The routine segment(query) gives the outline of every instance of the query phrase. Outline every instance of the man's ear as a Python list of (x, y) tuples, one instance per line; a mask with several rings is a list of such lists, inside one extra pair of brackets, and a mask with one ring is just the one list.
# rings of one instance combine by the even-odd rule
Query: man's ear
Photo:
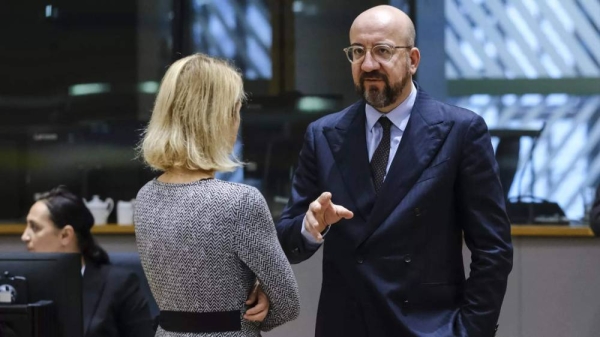
[(410, 50), (409, 57), (410, 67), (410, 71), (413, 76), (416, 72), (420, 62), (420, 52), (418, 48), (414, 47)]
[(73, 227), (70, 225), (65, 225), (67, 226), (63, 227), (60, 233), (60, 241), (62, 246), (65, 247), (71, 246), (73, 242), (76, 242), (76, 234)]

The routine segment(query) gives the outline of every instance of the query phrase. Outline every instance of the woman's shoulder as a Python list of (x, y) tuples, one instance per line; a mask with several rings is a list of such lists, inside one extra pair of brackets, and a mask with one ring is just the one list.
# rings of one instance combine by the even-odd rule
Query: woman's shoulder
[(263, 195), (256, 187), (244, 184), (224, 181), (219, 181), (220, 186), (219, 190), (220, 196), (225, 198), (229, 202), (232, 207), (233, 213), (240, 217), (244, 218), (244, 222), (248, 222), (247, 215), (258, 214), (262, 214), (268, 211), (268, 205)]
[(167, 202), (180, 204), (182, 200), (186, 200), (192, 203), (214, 204), (215, 203), (220, 205), (226, 203), (233, 206), (237, 210), (241, 209), (246, 210), (250, 207), (266, 207), (266, 201), (260, 191), (253, 186), (245, 184), (225, 181), (218, 179), (207, 179), (205, 180), (187, 184), (165, 184), (158, 181), (154, 180), (145, 185), (138, 193), (136, 202), (140, 205), (140, 209), (147, 207), (153, 209), (157, 203), (163, 203)]
[(224, 188), (229, 190), (240, 195), (248, 196), (249, 195), (255, 196), (257, 195), (261, 195), (260, 191), (256, 188), (253, 186), (241, 183), (232, 182), (215, 179), (216, 184), (221, 184)]
[(144, 196), (149, 194), (155, 186), (156, 179), (152, 179), (142, 186), (142, 187), (138, 192), (136, 196), (136, 199), (139, 199)]
[(138, 194), (144, 194), (154, 190), (173, 189), (194, 189), (198, 188), (207, 189), (218, 189), (222, 191), (231, 191), (239, 193), (244, 193), (261, 194), (255, 187), (245, 184), (227, 181), (214, 178), (210, 178), (208, 179), (203, 179), (187, 183), (165, 183), (155, 179), (149, 181), (139, 190)]

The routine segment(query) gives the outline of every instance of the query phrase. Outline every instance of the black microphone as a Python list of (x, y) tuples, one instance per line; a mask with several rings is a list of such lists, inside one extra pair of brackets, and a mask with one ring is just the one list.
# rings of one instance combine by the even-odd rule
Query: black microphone
[[(507, 212), (512, 222), (519, 224), (570, 224), (564, 212), (558, 203), (549, 201), (543, 198), (535, 197), (534, 192), (535, 181), (534, 152), (544, 131), (546, 126), (546, 122), (545, 121), (539, 131), (535, 131), (527, 133), (533, 138), (531, 147), (527, 159), (523, 165), (522, 170), (519, 175), (519, 180), (517, 190), (518, 195), (515, 202), (510, 201), (507, 205)], [(531, 180), (528, 197), (532, 200), (525, 202), (521, 200), (525, 197), (522, 193), (523, 176), (529, 165), (531, 168)]]
[(544, 121), (542, 126), (540, 129), (538, 134), (533, 139), (531, 148), (527, 160), (524, 164), (520, 173), (517, 191), (517, 205), (524, 205), (521, 203), (522, 193), (522, 185), (523, 177), (528, 165), (531, 167), (531, 174), (530, 193), (529, 197), (533, 200), (527, 203), (527, 223), (534, 223), (534, 207), (533, 202), (534, 196), (535, 174), (535, 170), (533, 157), (534, 155), (535, 149), (542, 134), (546, 126), (546, 122)]
[(537, 136), (533, 138), (532, 145), (527, 160), (524, 164), (520, 173), (517, 190), (517, 202), (521, 203), (522, 193), (522, 183), (523, 177), (528, 165), (530, 166), (531, 170), (530, 196), (532, 199), (534, 196), (535, 172), (534, 162), (533, 158), (535, 149), (538, 143), (539, 139), (540, 139), (545, 128), (547, 123), (544, 121), (541, 127)]

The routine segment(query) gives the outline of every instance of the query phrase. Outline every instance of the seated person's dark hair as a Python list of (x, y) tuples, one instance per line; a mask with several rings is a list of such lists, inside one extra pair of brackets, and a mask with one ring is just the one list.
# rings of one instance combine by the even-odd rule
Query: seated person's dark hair
[(45, 203), (49, 211), (51, 219), (57, 228), (61, 229), (68, 225), (72, 226), (76, 235), (79, 249), (84, 258), (87, 263), (93, 263), (97, 265), (105, 264), (109, 264), (109, 257), (105, 250), (98, 245), (91, 234), (91, 229), (94, 224), (94, 219), (91, 213), (84, 203), (82, 198), (73, 193), (65, 186), (61, 185), (41, 195), (36, 199)]

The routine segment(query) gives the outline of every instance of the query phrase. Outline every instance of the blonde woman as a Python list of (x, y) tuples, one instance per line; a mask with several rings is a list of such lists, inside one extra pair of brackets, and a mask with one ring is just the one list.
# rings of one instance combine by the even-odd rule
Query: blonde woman
[[(291, 268), (279, 244), (270, 212), (262, 195), (253, 187), (214, 179), (215, 172), (232, 170), (241, 165), (231, 154), (240, 122), (239, 110), (245, 96), (240, 74), (226, 62), (199, 53), (177, 61), (168, 70), (162, 81), (152, 116), (140, 147), (140, 152), (147, 164), (164, 173), (146, 184), (138, 193), (135, 216), (137, 246), (148, 281), (161, 312), (157, 336), (260, 336), (260, 331), (266, 331), (296, 318), (299, 313), (299, 297), (297, 284)], [(269, 299), (270, 310), (262, 322), (255, 322), (245, 314), (247, 297), (256, 279), (260, 280), (262, 289)]]

